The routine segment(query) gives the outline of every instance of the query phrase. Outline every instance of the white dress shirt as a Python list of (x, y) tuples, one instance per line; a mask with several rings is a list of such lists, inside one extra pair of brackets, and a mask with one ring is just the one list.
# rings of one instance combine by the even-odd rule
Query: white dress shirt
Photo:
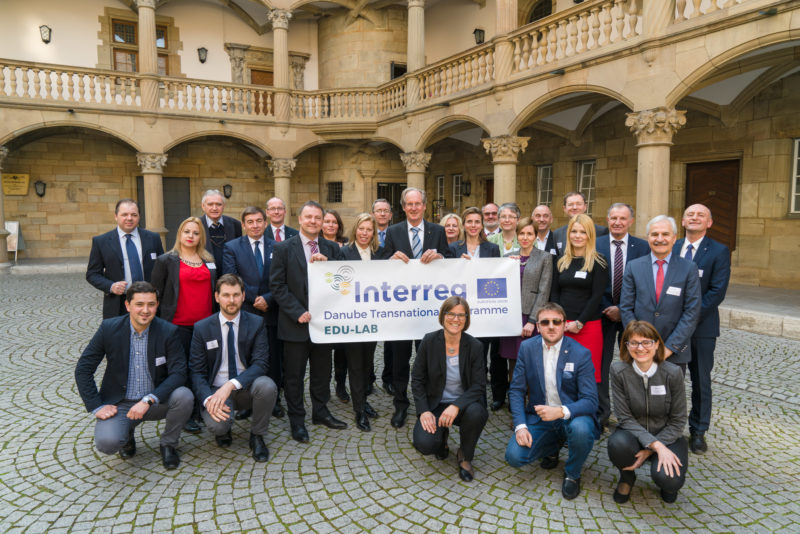
[(265, 254), (265, 238), (263, 234), (259, 239), (254, 239), (248, 236), (248, 238), (254, 257), (255, 255), (255, 243), (258, 242), (259, 244), (259, 250), (262, 256), (262, 260), (265, 264), (264, 252)]
[(700, 246), (704, 236), (694, 242), (690, 242), (687, 237), (687, 239), (685, 239), (681, 249), (680, 256), (681, 258), (685, 258), (687, 249), (690, 244), (692, 245), (692, 258), (694, 259)]
[[(311, 259), (311, 249), (308, 243), (313, 240), (307, 238), (302, 231), (299, 234), (303, 247), (303, 249), (307, 263), (310, 263)], [(318, 252), (319, 250), (319, 233), (314, 241), (316, 240)]]
[[(568, 420), (571, 415), (569, 409), (561, 403), (558, 391), (557, 380), (556, 376), (557, 370), (557, 365), (563, 338), (550, 348), (542, 339), (542, 351), (545, 386), (546, 401), (548, 406), (557, 407), (561, 407), (564, 414), (563, 419)], [(515, 428), (515, 433), (523, 428), (527, 428), (527, 424), (522, 423)]]
[(286, 240), (285, 225), (278, 226), (278, 227), (271, 225), (270, 225), (272, 230), (273, 238), (277, 238), (278, 232), (280, 232), (280, 238), (281, 242)]
[(546, 244), (548, 239), (550, 235), (550, 231), (547, 231), (549, 232), (545, 235), (544, 239), (540, 239), (537, 234), (534, 244), (536, 248), (543, 251), (548, 252), (550, 252), (546, 250)]
[[(422, 252), (424, 253), (425, 249), (424, 248), (424, 220), (415, 228), (419, 228), (418, 237), (422, 246)], [(413, 252), (414, 233), (411, 229), (416, 227), (407, 222), (407, 231), (409, 239), (409, 243), (411, 244), (412, 252)]]
[(359, 253), (362, 261), (370, 261), (371, 259), (371, 250), (369, 247), (362, 249), (357, 243), (356, 245), (356, 249)]
[[(232, 319), (227, 318), (220, 312), (218, 316), (220, 322), (222, 334), (221, 351), (221, 363), (217, 373), (213, 380), (212, 385), (216, 387), (220, 387), (228, 381), (228, 352), (227, 348), (228, 328), (227, 321), (233, 321), (234, 337), (237, 346), (236, 357), (237, 374), (242, 374), (246, 369), (242, 363), (241, 358), (238, 352), (238, 332), (241, 314)], [(230, 380), (238, 391), (242, 387), (241, 383), (235, 378)]]
[[(127, 283), (129, 287), (132, 282), (132, 276), (128, 258), (126, 233), (121, 228), (117, 227), (123, 258), (124, 274), (126, 283)], [(142, 272), (144, 273), (143, 265), (141, 265), (143, 261), (141, 239), (137, 228), (130, 232), (132, 237), (131, 239), (135, 246), (136, 247)]]
[(609, 234), (608, 236), (602, 236), (603, 239), (609, 238), (609, 251), (610, 257), (606, 259), (610, 266), (610, 278), (613, 282), (615, 273), (614, 270), (614, 264), (616, 255), (617, 247), (614, 243), (614, 241), (622, 241), (623, 243), (620, 248), (623, 260), (622, 265), (623, 275), (627, 260), (627, 250), (630, 234), (626, 233), (624, 237), (618, 240)]

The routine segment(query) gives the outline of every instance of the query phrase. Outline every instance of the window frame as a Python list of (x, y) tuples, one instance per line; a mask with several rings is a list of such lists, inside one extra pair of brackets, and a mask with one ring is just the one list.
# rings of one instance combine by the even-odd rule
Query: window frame
[(462, 187), (463, 181), (463, 173), (452, 174), (452, 212), (457, 214), (461, 212), (462, 207), (463, 195), (463, 191)]
[[(576, 191), (583, 193), (587, 204), (586, 214), (591, 217), (596, 193), (597, 159), (588, 159), (582, 160), (576, 162), (577, 166), (576, 173)], [(584, 170), (589, 165), (591, 165), (591, 173), (585, 175)], [(585, 179), (589, 179), (589, 185), (584, 185)]]
[(328, 203), (333, 203), (337, 204), (343, 202), (343, 181), (332, 181), (327, 183), (327, 193), (326, 197)]
[(789, 209), (789, 213), (795, 216), (800, 214), (800, 137), (793, 140), (794, 145), (793, 154), (793, 160), (791, 180), (791, 193)]
[[(139, 57), (140, 47), (138, 37), (138, 21), (132, 20), (128, 20), (118, 17), (111, 17), (110, 28), (110, 41), (111, 49), (112, 69), (119, 72), (136, 73), (140, 73), (139, 62)], [(157, 24), (156, 29), (157, 59), (157, 72), (159, 76), (169, 76), (169, 71), (170, 55), (168, 46), (169, 42), (169, 25)], [(134, 43), (120, 42), (116, 40), (114, 26), (117, 24), (133, 27)], [(119, 68), (117, 60), (117, 52), (130, 53), (134, 58), (134, 70), (123, 70)], [(164, 38), (164, 46), (158, 46), (158, 33), (160, 30), (163, 34)], [(160, 64), (159, 59), (163, 59), (163, 72)]]
[[(536, 165), (537, 175), (537, 205), (545, 205), (551, 208), (553, 192), (552, 190), (553, 176), (553, 163), (549, 164)], [(542, 184), (543, 180), (547, 180), (547, 186), (544, 188)], [(542, 171), (549, 171), (547, 176), (543, 176), (544, 172)], [(543, 193), (545, 194), (545, 198), (543, 200)]]

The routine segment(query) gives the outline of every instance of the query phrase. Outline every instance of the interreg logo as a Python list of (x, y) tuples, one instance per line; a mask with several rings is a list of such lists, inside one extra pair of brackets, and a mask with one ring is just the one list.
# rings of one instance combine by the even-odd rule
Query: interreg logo
[(353, 268), (349, 266), (342, 266), (334, 273), (329, 272), (325, 274), (326, 281), (334, 291), (341, 293), (342, 295), (346, 295), (350, 293), (352, 287), (353, 275)]
[(477, 281), (477, 295), (479, 299), (503, 299), (507, 298), (507, 293), (506, 278), (493, 278), (483, 279), (479, 278)]

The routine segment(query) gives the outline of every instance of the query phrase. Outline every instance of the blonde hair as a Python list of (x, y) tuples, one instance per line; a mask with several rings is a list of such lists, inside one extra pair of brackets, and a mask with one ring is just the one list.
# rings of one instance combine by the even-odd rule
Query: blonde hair
[(445, 224), (450, 218), (455, 218), (458, 224), (458, 236), (456, 241), (465, 239), (464, 238), (463, 223), (461, 217), (455, 213), (449, 213), (442, 217), (439, 223), (443, 228)]
[(567, 227), (565, 251), (563, 255), (557, 262), (558, 271), (562, 272), (568, 268), (575, 256), (571, 241), (569, 237), (573, 227), (576, 223), (581, 225), (587, 234), (587, 241), (583, 257), (584, 261), (581, 271), (592, 272), (595, 262), (604, 267), (607, 265), (605, 259), (596, 251), (596, 237), (594, 224), (591, 218), (585, 214), (577, 214), (571, 218)]
[(356, 236), (357, 230), (361, 223), (368, 221), (372, 222), (373, 234), (370, 240), (369, 247), (372, 253), (377, 252), (379, 245), (376, 219), (372, 214), (364, 212), (358, 215), (356, 218), (349, 235), (349, 241), (354, 247), (358, 247)]
[(177, 230), (175, 244), (171, 250), (173, 252), (180, 256), (183, 248), (180, 241), (180, 237), (186, 225), (190, 223), (194, 223), (198, 226), (199, 232), (199, 239), (196, 246), (197, 253), (204, 262), (214, 262), (214, 256), (205, 249), (206, 239), (206, 232), (203, 226), (203, 222), (198, 218), (192, 216), (182, 221)]

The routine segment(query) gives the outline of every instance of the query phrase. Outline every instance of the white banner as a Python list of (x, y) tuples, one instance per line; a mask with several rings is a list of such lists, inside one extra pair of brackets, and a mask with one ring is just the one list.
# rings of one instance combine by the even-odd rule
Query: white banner
[(310, 336), (314, 343), (400, 340), (421, 339), (426, 333), (439, 329), (438, 315), (442, 302), (453, 294), (465, 297), (471, 307), (471, 323), (468, 333), (476, 337), (516, 336), (521, 334), (520, 269), (518, 261), (506, 258), (485, 258), (476, 260), (456, 259), (437, 260), (425, 265), (414, 259), (405, 264), (401, 260), (316, 262), (308, 265), (309, 286)]

